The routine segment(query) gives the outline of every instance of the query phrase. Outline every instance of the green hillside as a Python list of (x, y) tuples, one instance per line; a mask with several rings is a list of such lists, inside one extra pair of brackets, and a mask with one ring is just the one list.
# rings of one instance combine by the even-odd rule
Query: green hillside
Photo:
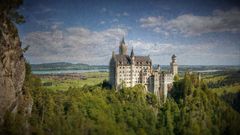
[(58, 62), (54, 63), (50, 63), (36, 64), (31, 64), (32, 70), (37, 71), (55, 70), (86, 70), (103, 69), (108, 69), (108, 66), (102, 65), (91, 65), (79, 63), (75, 64), (64, 62)]
[[(133, 135), (153, 135), (164, 134), (205, 135), (211, 134), (218, 135), (228, 134), (237, 135), (240, 131), (239, 127), (240, 123), (240, 114), (236, 111), (216, 94), (211, 90), (207, 88), (207, 82), (199, 81), (195, 75), (186, 73), (184, 78), (174, 83), (174, 88), (171, 92), (165, 104), (161, 101), (157, 102), (155, 95), (145, 92), (143, 86), (139, 85), (132, 88), (124, 88), (117, 92), (108, 88), (107, 82), (102, 83), (92, 86), (85, 86), (78, 88), (70, 88), (66, 91), (57, 91), (47, 90), (42, 87), (40, 79), (28, 74), (25, 84), (26, 88), (30, 89), (33, 99), (33, 105), (32, 116), (29, 120), (31, 130), (31, 134), (40, 135), (50, 134), (73, 135), (87, 135), (91, 134), (112, 135), (122, 135), (126, 134)], [(11, 116), (9, 122), (4, 129), (8, 134), (21, 134), (22, 130), (19, 124), (23, 118), (19, 116), (15, 121), (11, 121)]]
[(213, 74), (206, 77), (204, 79), (206, 82), (209, 88), (210, 91), (211, 89), (211, 92), (215, 93), (230, 105), (236, 110), (239, 112), (240, 112), (240, 70), (236, 71), (226, 71), (218, 73)]

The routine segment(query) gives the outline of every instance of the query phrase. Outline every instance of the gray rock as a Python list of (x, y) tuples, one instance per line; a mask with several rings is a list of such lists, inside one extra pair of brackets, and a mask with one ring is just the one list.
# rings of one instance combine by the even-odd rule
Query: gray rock
[(32, 100), (31, 97), (27, 91), (27, 89), (24, 89), (25, 71), (26, 71), (25, 66), (25, 60), (23, 56), (23, 52), (21, 48), (21, 44), (16, 27), (10, 20), (9, 18), (1, 14), (0, 19), (0, 126), (4, 121), (4, 115), (8, 112), (13, 113), (13, 114), (20, 111), (24, 116), (29, 116), (31, 113), (32, 104)]

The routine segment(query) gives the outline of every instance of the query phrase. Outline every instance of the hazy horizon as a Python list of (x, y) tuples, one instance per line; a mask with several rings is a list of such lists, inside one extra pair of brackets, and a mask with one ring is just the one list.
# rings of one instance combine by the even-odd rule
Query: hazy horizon
[[(32, 65), (47, 64), (59, 63), (63, 63), (78, 64), (85, 64), (87, 63), (83, 63), (79, 62), (81, 63), (77, 63), (69, 62), (60, 61), (58, 62), (53, 62), (39, 63), (29, 63)], [(192, 65), (187, 65), (181, 64), (183, 65), (179, 64), (177, 65), (180, 66), (240, 66), (240, 65), (196, 65), (198, 64)], [(109, 66), (109, 64), (88, 64), (86, 65), (95, 66)], [(153, 66), (159, 65), (162, 66), (170, 66), (170, 64), (163, 64), (153, 63)]]

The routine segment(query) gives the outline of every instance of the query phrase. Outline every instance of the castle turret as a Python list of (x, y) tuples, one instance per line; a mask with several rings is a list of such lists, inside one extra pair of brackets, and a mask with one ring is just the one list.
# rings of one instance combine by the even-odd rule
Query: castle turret
[(132, 64), (134, 64), (135, 59), (134, 52), (133, 48), (132, 48), (130, 56)]
[(125, 44), (124, 37), (123, 37), (120, 43), (119, 48), (119, 54), (122, 55), (127, 55), (127, 46)]
[(114, 51), (112, 51), (112, 57), (109, 64), (109, 82), (113, 88), (114, 86), (115, 88), (116, 82), (116, 73), (117, 75), (116, 70), (115, 55)]
[(176, 55), (174, 53), (172, 56), (172, 62), (174, 62), (175, 64), (176, 60)]
[(115, 53), (116, 52), (112, 51), (112, 56), (113, 60), (115, 57)]
[(130, 57), (131, 55), (131, 58), (134, 57), (134, 52), (132, 47), (131, 53)]
[(160, 65), (157, 66), (157, 71), (160, 72)]
[(176, 56), (174, 53), (172, 56), (172, 62), (170, 64), (171, 68), (171, 72), (173, 75), (174, 77), (177, 73), (178, 75), (178, 66), (176, 62)]

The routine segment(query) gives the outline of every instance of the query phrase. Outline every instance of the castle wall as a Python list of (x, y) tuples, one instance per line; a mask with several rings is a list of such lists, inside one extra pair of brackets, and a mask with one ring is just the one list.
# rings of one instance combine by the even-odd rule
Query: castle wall
[(164, 99), (164, 103), (166, 100), (167, 94), (169, 90), (170, 90), (173, 82), (173, 74), (169, 73), (165, 74), (167, 73), (162, 73), (160, 76), (160, 91), (162, 96), (163, 94)]
[(152, 74), (154, 74), (154, 80), (153, 78), (154, 84), (152, 85), (154, 85), (153, 89), (153, 93), (156, 95), (159, 100), (160, 100), (160, 75), (158, 71), (156, 71)]
[(142, 84), (145, 85), (148, 91), (153, 93), (160, 99), (161, 96), (163, 96), (165, 102), (167, 95), (168, 91), (170, 90), (172, 85), (174, 76), (173, 75), (172, 73), (161, 73), (158, 71), (151, 72), (151, 68), (152, 70), (151, 66), (131, 65), (126, 65), (110, 64), (110, 75), (109, 79), (115, 81), (111, 81), (110, 80), (111, 84), (115, 84), (116, 88), (119, 89), (123, 87), (124, 86), (128, 87), (132, 87), (138, 84)]
[(178, 75), (178, 65), (175, 63), (170, 63), (171, 70), (169, 71), (175, 76), (177, 73)]
[[(132, 65), (126, 66), (120, 65), (116, 67), (117, 71), (117, 77), (116, 75), (117, 82), (117, 86), (122, 84), (123, 82), (126, 87), (132, 87), (138, 84), (147, 84), (148, 82), (148, 78), (150, 75), (150, 66), (138, 66)], [(140, 74), (143, 72), (144, 72), (145, 70), (145, 75)]]
[(167, 94), (168, 92), (171, 88), (173, 83), (173, 79), (174, 77), (178, 72), (178, 66), (176, 63), (176, 57), (174, 54), (172, 57), (172, 62), (170, 63), (171, 69), (170, 68), (170, 73), (166, 73), (160, 72), (160, 66), (157, 67), (159, 68), (155, 71), (152, 70), (152, 64), (151, 60), (149, 56), (134, 56), (134, 53), (132, 48), (131, 56), (127, 55), (126, 52), (127, 48), (126, 48), (124, 40), (122, 40), (119, 47), (119, 54), (115, 56), (114, 51), (112, 57), (112, 58), (109, 65), (110, 65), (109, 70), (110, 75), (109, 76), (109, 80), (110, 84), (116, 88), (117, 90), (122, 88), (124, 86), (128, 87), (132, 87), (138, 84), (143, 84), (147, 90), (148, 92), (152, 92), (158, 97), (159, 101), (161, 96), (165, 97), (164, 98), (164, 101), (166, 101)]
[(109, 65), (109, 82), (114, 88), (115, 86), (115, 85), (116, 81), (115, 83), (116, 77), (115, 79), (116, 72), (115, 63), (113, 59), (111, 59)]
[(154, 76), (152, 75), (148, 78), (148, 83), (149, 81), (148, 86), (147, 88), (149, 92), (154, 93)]

